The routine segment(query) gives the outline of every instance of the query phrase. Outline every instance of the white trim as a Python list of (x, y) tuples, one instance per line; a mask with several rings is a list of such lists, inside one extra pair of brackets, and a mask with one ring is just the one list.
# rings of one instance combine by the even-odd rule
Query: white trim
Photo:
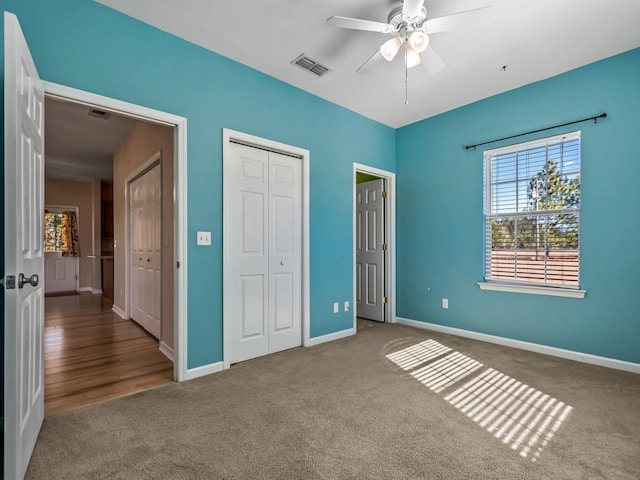
[(118, 305), (113, 304), (112, 307), (112, 311), (117, 315), (123, 319), (128, 321), (128, 317), (124, 311), (117, 306)]
[(223, 369), (223, 362), (218, 362), (210, 364), (199, 367), (188, 369), (185, 376), (184, 380), (192, 380), (197, 378), (215, 373), (221, 372)]
[(316, 337), (310, 338), (306, 346), (306, 347), (310, 347), (318, 345), (324, 343), (337, 340), (351, 336), (356, 333), (356, 328), (349, 328), (344, 330), (320, 336)]
[(569, 289), (565, 288), (546, 287), (525, 285), (504, 284), (489, 282), (477, 282), (477, 284), (481, 290), (496, 291), (527, 294), (545, 295), (562, 297), (577, 298), (582, 299), (587, 294), (586, 290)]
[(160, 340), (159, 345), (159, 349), (167, 358), (173, 362), (174, 362), (175, 355), (174, 354), (174, 350), (170, 347), (164, 342)]
[(393, 324), (396, 320), (396, 304), (395, 300), (396, 296), (396, 178), (395, 173), (355, 162), (353, 164), (353, 192), (352, 223), (353, 281), (352, 307), (353, 317), (353, 326), (354, 332), (357, 331), (356, 280), (355, 258), (356, 252), (356, 178), (357, 172), (374, 175), (382, 178), (387, 181), (387, 192), (386, 229), (388, 248), (387, 264), (385, 270), (385, 283), (388, 287), (385, 293), (388, 298), (385, 315), (385, 321)]
[(103, 293), (102, 289), (95, 289), (91, 287), (82, 287), (77, 290), (79, 292), (88, 292), (94, 295), (102, 295)]
[(589, 364), (640, 374), (640, 364), (574, 351), (533, 343), (461, 329), (408, 319), (398, 317), (396, 321), (400, 324), (418, 328), (472, 339), (510, 347), (558, 357)]
[[(49, 211), (49, 213), (61, 213), (66, 210), (67, 211), (72, 210), (75, 212), (78, 229), (79, 232), (80, 224), (79, 206), (65, 205), (45, 204), (45, 211)], [(75, 290), (79, 292), (79, 261), (80, 257), (75, 257)], [(46, 293), (46, 274), (45, 276), (45, 295)], [(45, 182), (45, 193), (46, 191), (46, 180)], [(53, 291), (48, 293), (54, 293)]]
[(244, 143), (275, 151), (301, 157), (303, 178), (302, 191), (302, 284), (302, 346), (310, 346), (310, 227), (310, 154), (309, 150), (277, 142), (230, 129), (224, 128), (223, 133), (223, 265), (223, 364), (225, 369), (230, 368), (230, 333), (228, 325), (229, 316), (225, 290), (225, 273), (229, 260), (225, 247), (228, 222), (226, 204), (227, 190), (226, 190), (228, 170), (224, 168), (224, 164), (228, 157), (229, 144), (232, 139)]
[(187, 119), (183, 117), (65, 86), (49, 82), (43, 81), (45, 95), (73, 102), (97, 107), (104, 110), (113, 112), (144, 121), (174, 127), (174, 259), (181, 266), (175, 270), (174, 279), (174, 345), (176, 360), (174, 364), (174, 378), (178, 381), (185, 380), (187, 375), (187, 343), (188, 320), (187, 291), (188, 287), (187, 256), (188, 251), (187, 232)]

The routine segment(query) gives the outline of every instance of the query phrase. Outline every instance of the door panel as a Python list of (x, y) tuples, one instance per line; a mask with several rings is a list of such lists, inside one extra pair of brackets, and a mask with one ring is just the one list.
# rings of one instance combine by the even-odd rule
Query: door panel
[[(44, 418), (43, 359), (42, 351), (44, 258), (43, 253), (43, 217), (44, 91), (16, 17), (12, 14), (4, 13), (5, 40), (4, 91), (5, 111), (4, 199), (5, 211), (5, 286), (4, 290), (5, 366), (4, 389), (5, 394), (4, 413), (4, 479), (11, 480), (23, 478)], [(33, 284), (27, 283), (20, 288), (18, 282), (20, 273), (33, 280)], [(14, 276), (15, 283), (11, 289), (8, 276)]]
[(161, 334), (161, 222), (162, 215), (161, 208), (161, 168), (159, 163), (129, 184), (130, 234), (131, 251), (130, 256), (130, 267), (131, 271), (130, 282), (130, 316), (156, 338), (160, 338)]
[(269, 221), (269, 329), (270, 353), (302, 345), (301, 324), (301, 280), (302, 216), (301, 212), (302, 194), (302, 171), (300, 159), (269, 151), (269, 198), (270, 212)]
[(384, 201), (382, 194), (384, 187), (384, 180), (380, 179), (362, 183), (356, 185), (356, 306), (357, 316), (368, 319), (383, 322), (385, 313), (382, 298), (385, 294), (384, 281), (384, 252), (383, 248), (384, 238)]
[(267, 354), (269, 350), (269, 344), (267, 324), (267, 308), (268, 296), (266, 292), (269, 266), (268, 262), (267, 239), (265, 220), (268, 216), (268, 207), (266, 199), (268, 187), (267, 182), (268, 152), (240, 145), (234, 144), (231, 151), (233, 157), (224, 166), (230, 170), (229, 177), (233, 179), (230, 204), (225, 207), (229, 209), (226, 252), (233, 275), (226, 277), (225, 289), (229, 293), (226, 302), (230, 336), (232, 344), (230, 362), (234, 363)]
[[(229, 158), (225, 163), (229, 184), (225, 186), (231, 193), (227, 196), (230, 200), (226, 205), (228, 230), (225, 251), (228, 256), (225, 287), (229, 294), (225, 300), (226, 318), (229, 322), (230, 363), (236, 362), (301, 345), (301, 280), (302, 216), (301, 211), (302, 191), (301, 160), (284, 155), (238, 144), (230, 144)], [(256, 284), (249, 288), (249, 279)]]

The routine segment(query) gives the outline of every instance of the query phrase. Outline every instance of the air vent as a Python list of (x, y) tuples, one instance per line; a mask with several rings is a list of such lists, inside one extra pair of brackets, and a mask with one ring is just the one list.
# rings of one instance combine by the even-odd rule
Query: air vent
[(89, 110), (88, 115), (94, 117), (104, 119), (106, 120), (110, 117), (110, 113), (99, 109), (92, 108), (90, 109)]
[(331, 71), (329, 68), (308, 57), (302, 54), (296, 58), (291, 63), (296, 65), (310, 72), (319, 77), (320, 77)]

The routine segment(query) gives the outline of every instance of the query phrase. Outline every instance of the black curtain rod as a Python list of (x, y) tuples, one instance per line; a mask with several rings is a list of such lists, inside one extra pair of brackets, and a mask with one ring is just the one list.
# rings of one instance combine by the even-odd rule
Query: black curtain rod
[(582, 119), (538, 129), (497, 139), (487, 141), (480, 143), (465, 146), (465, 150), (474, 149), (474, 150), (479, 146), (481, 146), (523, 136), (544, 131), (566, 126), (589, 121), (593, 120), (597, 124), (598, 119), (607, 117), (607, 113), (601, 113), (601, 114)]

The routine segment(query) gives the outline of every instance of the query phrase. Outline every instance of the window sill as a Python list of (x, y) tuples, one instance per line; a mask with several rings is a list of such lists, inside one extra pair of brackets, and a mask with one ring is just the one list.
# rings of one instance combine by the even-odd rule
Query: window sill
[(582, 290), (548, 287), (531, 286), (503, 284), (488, 282), (477, 282), (478, 286), (483, 290), (497, 291), (517, 293), (556, 296), (583, 299), (587, 291)]

